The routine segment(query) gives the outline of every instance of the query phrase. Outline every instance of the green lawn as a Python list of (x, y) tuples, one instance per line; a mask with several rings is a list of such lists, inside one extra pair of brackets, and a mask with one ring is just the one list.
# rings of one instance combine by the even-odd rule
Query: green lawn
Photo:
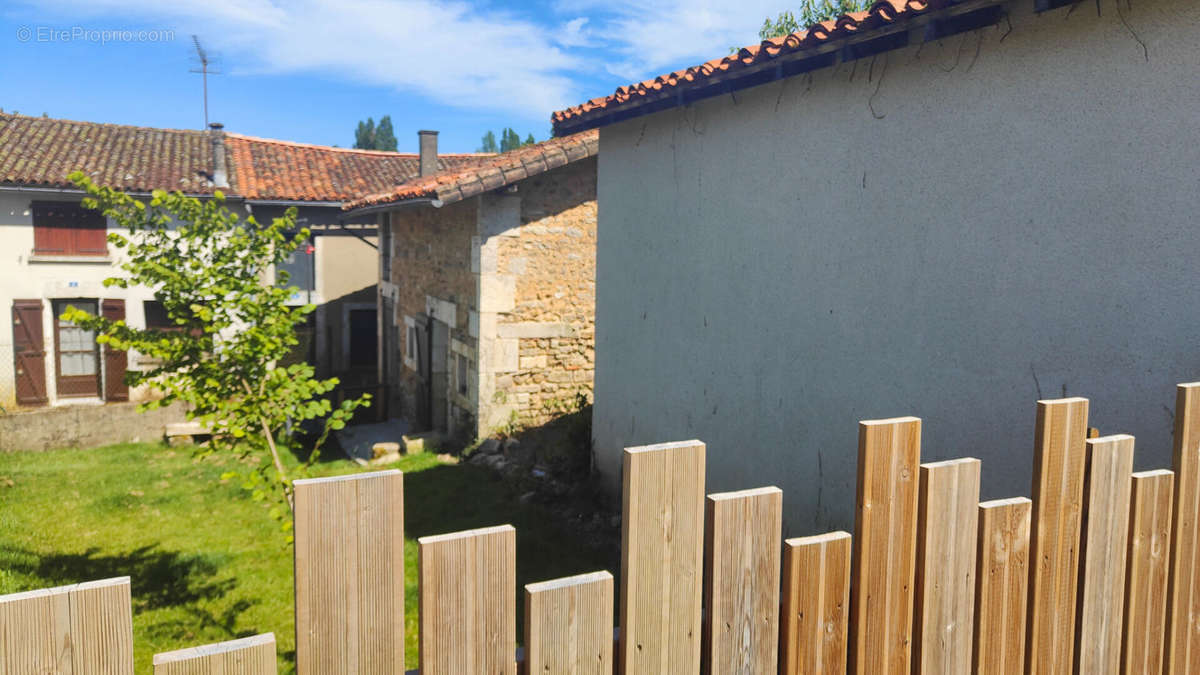
[[(272, 631), (276, 634), (282, 672), (294, 670), (293, 585), (292, 552), (276, 522), (233, 481), (222, 483), (219, 476), (234, 466), (231, 459), (194, 460), (190, 449), (150, 444), (126, 444), (85, 451), (69, 450), (39, 453), (0, 453), (0, 594), (116, 576), (131, 576), (136, 672), (150, 673), (153, 653)], [(537, 506), (523, 505), (491, 472), (476, 466), (442, 463), (432, 453), (405, 457), (396, 467), (405, 472), (407, 667), (417, 666), (416, 537), (511, 522), (518, 530), (518, 590), (525, 583), (609, 567), (613, 553), (579, 540)], [(318, 464), (318, 475), (344, 474), (362, 470), (350, 461), (338, 460)]]

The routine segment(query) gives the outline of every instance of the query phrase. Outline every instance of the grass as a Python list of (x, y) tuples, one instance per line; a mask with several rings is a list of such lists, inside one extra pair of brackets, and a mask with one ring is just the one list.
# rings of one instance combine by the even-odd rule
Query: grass
[[(66, 450), (38, 453), (0, 453), (0, 594), (117, 576), (131, 576), (136, 673), (150, 673), (153, 653), (274, 631), (283, 672), (295, 670), (292, 549), (262, 503), (253, 501), (236, 480), (221, 482), (220, 475), (236, 466), (231, 458), (194, 459), (190, 449), (152, 444), (125, 444), (90, 450)], [(488, 470), (476, 466), (445, 463), (430, 453), (404, 457), (396, 467), (405, 472), (405, 511), (406, 661), (410, 669), (417, 665), (417, 537), (510, 522), (517, 528), (518, 588), (529, 582), (612, 567), (612, 553), (580, 540), (539, 506), (521, 504), (509, 488)], [(362, 470), (352, 462), (334, 459), (315, 466), (316, 475), (346, 474)]]

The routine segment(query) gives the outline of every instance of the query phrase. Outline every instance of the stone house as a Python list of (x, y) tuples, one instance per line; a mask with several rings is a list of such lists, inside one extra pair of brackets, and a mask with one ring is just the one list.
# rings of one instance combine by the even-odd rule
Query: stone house
[(784, 488), (788, 536), (852, 526), (858, 420), (910, 415), (923, 417), (924, 461), (971, 455), (983, 459), (983, 498), (1029, 494), (1036, 399), (1078, 395), (1091, 399), (1091, 427), (1137, 436), (1137, 469), (1170, 465), (1176, 385), (1200, 374), (1197, 193), (1200, 162), (1200, 4), (1190, 0), (1081, 3), (1059, 0), (882, 0), (871, 8), (598, 98), (553, 116), (557, 136), (598, 128), (604, 150), (598, 169), (597, 335), (593, 429), (597, 467), (617, 486), (623, 447), (692, 438), (706, 441), (709, 492), (771, 484)]
[(423, 430), (437, 430), (470, 440), (516, 425), (538, 424), (574, 407), (577, 395), (591, 396), (593, 365), (597, 133), (588, 132), (520, 148), (468, 169), (444, 171), (347, 204), (348, 217), (359, 219), (366, 214), (376, 214), (381, 235), (382, 379), (389, 383), (390, 409)]
[[(177, 190), (204, 199), (220, 188), (230, 207), (241, 215), (267, 220), (294, 206), (315, 235), (312, 245), (285, 265), (298, 292), (294, 302), (316, 304), (304, 355), (325, 375), (340, 375), (352, 386), (374, 386), (377, 369), (377, 236), (374, 220), (346, 219), (340, 206), (344, 200), (388, 188), (420, 174), (419, 155), (342, 149), (251, 137), (225, 132), (217, 125), (208, 131), (160, 129), (44, 118), (0, 113), (0, 305), (11, 318), (10, 327), (0, 331), (0, 410), (63, 404), (136, 400), (147, 392), (129, 392), (122, 381), (126, 368), (141, 368), (138, 355), (101, 350), (91, 334), (56, 319), (66, 303), (81, 305), (142, 327), (166, 321), (149, 288), (105, 288), (102, 281), (116, 272), (120, 254), (108, 246), (105, 236), (114, 226), (97, 213), (80, 208), (81, 193), (65, 179), (69, 172), (81, 168), (97, 182), (143, 196), (155, 189)], [(451, 169), (482, 161), (488, 156), (444, 155), (436, 168)]]

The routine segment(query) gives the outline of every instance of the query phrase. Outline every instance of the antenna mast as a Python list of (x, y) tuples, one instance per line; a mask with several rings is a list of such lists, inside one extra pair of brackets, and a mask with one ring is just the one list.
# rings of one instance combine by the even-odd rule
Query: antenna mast
[(209, 128), (208, 109), (207, 74), (220, 74), (220, 71), (210, 68), (216, 59), (210, 57), (201, 45), (197, 35), (192, 35), (196, 56), (200, 64), (200, 69), (192, 68), (190, 72), (202, 74), (203, 86), (204, 130)]

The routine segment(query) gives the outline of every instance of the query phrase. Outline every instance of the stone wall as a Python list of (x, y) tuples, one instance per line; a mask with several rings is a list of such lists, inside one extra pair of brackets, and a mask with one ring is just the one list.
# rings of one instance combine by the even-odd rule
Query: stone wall
[(499, 238), (498, 273), (514, 278), (514, 302), (511, 310), (498, 316), (497, 337), (516, 341), (517, 370), (497, 378), (498, 391), (511, 387), (519, 424), (540, 424), (574, 407), (577, 394), (583, 393), (590, 401), (593, 377), (594, 349), (596, 219), (596, 159), (590, 158), (518, 183), (521, 223), (514, 236)]
[[(472, 273), (472, 245), (477, 229), (478, 199), (472, 199), (438, 208), (426, 207), (403, 209), (391, 212), (390, 225), (392, 252), (389, 291), (393, 300), (393, 317), (383, 317), (396, 325), (394, 352), (397, 362), (398, 380), (391, 383), (395, 414), (415, 422), (419, 419), (422, 384), (417, 370), (412, 367), (407, 342), (406, 316), (434, 315), (449, 326), (449, 341), (474, 350), (474, 338), (469, 334), (470, 316), (476, 305), (476, 275)], [(454, 372), (441, 372), (447, 365), (446, 353), (440, 353), (440, 376), (447, 391), (457, 391), (449, 387), (449, 378)], [(457, 418), (448, 423), (455, 427), (465, 416), (465, 412), (450, 411)], [(444, 428), (448, 421), (434, 419), (435, 427)], [(430, 299), (436, 299), (436, 306), (430, 307)]]
[(66, 405), (4, 415), (0, 415), (0, 452), (41, 451), (63, 448), (87, 448), (123, 442), (153, 441), (163, 439), (166, 424), (184, 421), (184, 409), (177, 405), (143, 413), (137, 412), (137, 403), (114, 403), (101, 405)]

